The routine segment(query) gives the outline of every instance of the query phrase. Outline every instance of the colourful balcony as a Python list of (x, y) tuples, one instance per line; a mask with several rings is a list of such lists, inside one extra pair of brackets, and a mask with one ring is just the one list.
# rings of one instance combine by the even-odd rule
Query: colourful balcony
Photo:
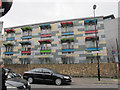
[[(85, 50), (90, 51), (96, 51), (97, 49), (97, 48), (88, 48)], [(98, 49), (99, 50), (99, 47)]]
[(11, 43), (5, 43), (2, 45), (9, 46), (13, 46), (15, 44)]
[(49, 34), (45, 35), (41, 35), (42, 39), (44, 37), (51, 37), (51, 35)]
[(51, 50), (40, 50), (41, 53), (51, 52)]
[(12, 29), (7, 29), (9, 30), (5, 30), (5, 32), (9, 33), (12, 32), (16, 32)]
[(91, 31), (85, 31), (85, 34), (97, 33), (96, 32), (98, 33), (98, 31), (93, 30)]
[(25, 45), (25, 44), (30, 45), (31, 45), (31, 42), (29, 41), (21, 41), (20, 44)]
[(96, 40), (96, 39), (99, 40), (99, 36), (95, 37), (97, 36), (92, 36), (88, 37), (85, 37), (86, 42), (87, 41)]
[(27, 53), (31, 53), (31, 51), (23, 51), (20, 53), (24, 54)]
[(64, 36), (71, 35), (75, 34), (72, 32), (66, 32), (61, 34)]
[(51, 28), (51, 25), (49, 24), (43, 24), (45, 25), (40, 25), (40, 28), (43, 29), (47, 28)]
[(31, 39), (33, 37), (31, 36), (23, 36), (22, 39)]
[(73, 26), (73, 22), (62, 22), (61, 25), (62, 27), (67, 26)]
[(61, 38), (61, 43), (70, 42), (74, 42), (74, 38), (63, 38), (62, 40)]
[(74, 52), (74, 49), (62, 49), (62, 52)]
[(89, 20), (85, 20), (84, 23), (86, 25), (93, 25), (97, 24), (97, 19), (93, 20), (95, 19), (87, 19)]
[(7, 41), (11, 41), (16, 39), (13, 37), (11, 38), (6, 38)]
[(49, 40), (41, 40), (37, 42), (41, 43), (51, 43), (51, 41)]
[(8, 54), (14, 54), (14, 52), (5, 52), (6, 56)]
[(32, 30), (32, 28), (30, 27), (24, 27), (20, 28), (24, 31), (27, 30)]

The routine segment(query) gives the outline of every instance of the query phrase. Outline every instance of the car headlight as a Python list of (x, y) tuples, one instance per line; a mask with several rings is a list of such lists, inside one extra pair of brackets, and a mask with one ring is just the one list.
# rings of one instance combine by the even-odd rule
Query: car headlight
[(67, 76), (64, 76), (65, 79), (69, 79), (71, 77)]
[(7, 89), (13, 89), (11, 88), (17, 89), (17, 87), (9, 86), (7, 86)]
[(28, 83), (28, 87), (30, 85), (29, 81)]

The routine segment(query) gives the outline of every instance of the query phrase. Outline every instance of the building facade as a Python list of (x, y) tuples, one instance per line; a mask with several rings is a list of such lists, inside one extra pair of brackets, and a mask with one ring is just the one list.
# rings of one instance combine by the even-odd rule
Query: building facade
[[(10, 64), (39, 64), (54, 63), (58, 64), (59, 63), (65, 64), (84, 63), (97, 63), (96, 56), (96, 49), (97, 51), (96, 44), (96, 39), (99, 43), (99, 49), (98, 47), (99, 52), (99, 56), (100, 62), (107, 62), (107, 55), (106, 44), (104, 28), (104, 18), (105, 17), (101, 16), (95, 19), (92, 17), (89, 18), (75, 19), (60, 21), (51, 22), (28, 25), (27, 25), (15, 27), (7, 28), (4, 29), (4, 33), (2, 49), (2, 59), (3, 59), (5, 63)], [(97, 33), (97, 37), (96, 38), (95, 33)], [(96, 31), (95, 28), (95, 23), (96, 25)]]

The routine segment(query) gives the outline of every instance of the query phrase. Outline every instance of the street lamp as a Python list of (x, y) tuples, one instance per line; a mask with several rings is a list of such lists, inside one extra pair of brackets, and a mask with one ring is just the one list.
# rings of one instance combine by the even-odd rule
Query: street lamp
[(97, 20), (95, 18), (95, 13), (96, 5), (93, 5), (94, 15), (95, 27), (95, 36), (96, 42), (97, 54), (97, 64), (98, 76), (98, 81), (100, 81), (100, 72), (99, 61), (98, 52), (98, 50), (99, 52), (98, 47), (97, 34), (96, 26), (97, 22)]

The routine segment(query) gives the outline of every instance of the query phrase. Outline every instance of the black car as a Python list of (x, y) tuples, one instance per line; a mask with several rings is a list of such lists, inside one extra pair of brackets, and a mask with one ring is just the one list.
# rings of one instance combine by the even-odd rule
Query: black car
[(22, 90), (20, 89), (24, 90), (22, 89), (26, 90), (30, 90), (31, 88), (31, 87), (28, 81), (24, 79), (23, 80), (20, 76), (16, 76), (18, 75), (14, 72), (14, 73), (11, 71), (8, 71), (9, 69), (5, 68), (7, 74), (7, 71), (9, 72), (8, 76), (7, 77), (6, 83), (5, 84), (7, 88), (7, 90)]
[(53, 82), (57, 85), (60, 85), (64, 83), (69, 83), (73, 81), (71, 79), (73, 78), (68, 75), (61, 74), (54, 70), (46, 68), (37, 68), (26, 72), (24, 72), (23, 78), (27, 80), (28, 80), (29, 83), (33, 83), (35, 81), (44, 81), (49, 82), (47, 81)]

